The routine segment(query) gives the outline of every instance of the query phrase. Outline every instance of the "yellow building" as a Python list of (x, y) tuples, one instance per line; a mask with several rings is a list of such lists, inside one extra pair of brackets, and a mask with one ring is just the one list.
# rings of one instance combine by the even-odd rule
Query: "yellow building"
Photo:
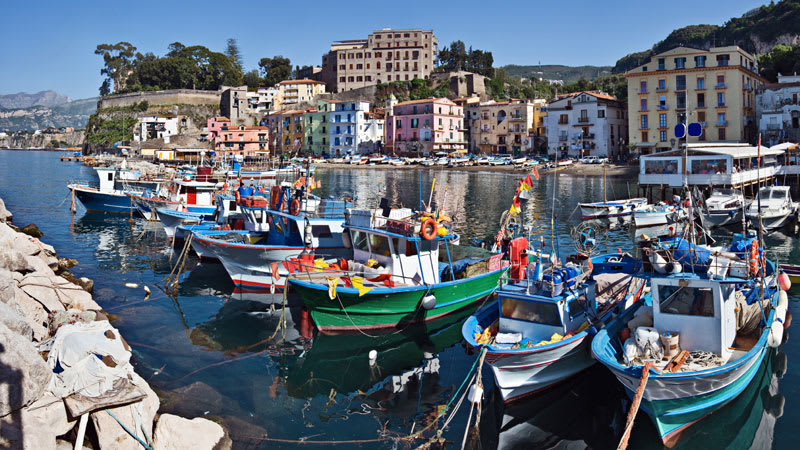
[(304, 79), (302, 80), (286, 80), (279, 83), (276, 86), (278, 90), (277, 95), (274, 97), (273, 110), (278, 111), (285, 109), (290, 109), (301, 103), (313, 103), (316, 96), (325, 93), (325, 83), (318, 81)]
[(544, 138), (545, 134), (544, 118), (546, 114), (546, 101), (542, 99), (528, 100), (515, 100), (500, 102), (492, 101), (475, 105), (467, 106), (466, 120), (470, 137), (470, 152), (487, 154), (526, 153), (532, 151), (533, 141), (529, 137), (539, 137)]
[(627, 72), (630, 143), (638, 148), (643, 155), (675, 147), (686, 141), (675, 137), (675, 126), (679, 123), (701, 123), (704, 133), (699, 137), (689, 137), (690, 142), (754, 142), (756, 138), (755, 94), (763, 88), (765, 80), (756, 73), (755, 57), (736, 46), (728, 46), (704, 50), (680, 47), (652, 56), (649, 62)]

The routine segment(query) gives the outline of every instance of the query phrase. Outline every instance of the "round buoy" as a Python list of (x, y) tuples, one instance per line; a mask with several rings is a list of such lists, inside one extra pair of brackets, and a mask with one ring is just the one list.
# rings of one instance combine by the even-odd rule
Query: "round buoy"
[(429, 310), (430, 310), (436, 307), (436, 299), (434, 295), (430, 294), (427, 295), (422, 298), (422, 305), (424, 309)]
[(781, 272), (778, 278), (778, 283), (780, 287), (780, 289), (784, 291), (788, 291), (791, 287), (791, 281), (789, 277), (785, 272)]
[(468, 396), (468, 400), (473, 403), (480, 403), (482, 399), (483, 395), (483, 387), (479, 385), (475, 384), (470, 387)]

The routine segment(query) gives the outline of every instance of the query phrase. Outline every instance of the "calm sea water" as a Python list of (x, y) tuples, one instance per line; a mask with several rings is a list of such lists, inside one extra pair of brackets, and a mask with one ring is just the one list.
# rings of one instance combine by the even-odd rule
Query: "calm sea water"
[[(114, 322), (134, 349), (134, 365), (161, 395), (163, 411), (222, 420), (228, 427), (237, 448), (299, 448), (293, 441), (359, 441), (406, 434), (428, 424), (461, 383), (476, 357), (461, 346), (460, 322), (471, 312), (380, 338), (364, 336), (314, 336), (300, 311), (290, 307), (286, 312), (288, 330), (271, 339), (281, 316), (280, 307), (273, 312), (258, 296), (237, 296), (221, 265), (188, 260), (176, 300), (156, 288), (168, 275), (176, 257), (160, 226), (137, 219), (130, 225), (126, 216), (88, 214), (80, 208), (74, 218), (69, 214), (68, 181), (97, 179), (93, 170), (76, 163), (60, 162), (56, 152), (0, 151), (0, 193), (18, 226), (34, 221), (61, 256), (76, 258), (80, 263), (73, 272), (94, 279), (97, 303), (117, 317)], [(629, 406), (614, 378), (598, 365), (576, 378), (526, 402), (504, 410), (493, 398), (490, 370), (483, 371), (489, 402), (484, 410), (479, 435), (472, 444), (486, 448), (615, 448)], [(428, 203), (432, 178), (436, 178), (435, 200), (455, 220), (463, 242), (492, 235), (497, 229), (502, 211), (508, 208), (520, 175), (427, 170), (327, 170), (319, 167), (316, 178), (322, 181), (321, 195), (353, 193), (358, 207), (375, 207), (383, 196), (398, 206), (417, 206), (421, 198)], [(686, 433), (679, 445), (684, 448), (796, 448), (797, 405), (800, 394), (797, 365), (800, 341), (790, 338), (742, 396)], [(569, 231), (578, 221), (577, 202), (602, 199), (602, 179), (550, 175), (535, 183), (532, 198), (524, 208), (535, 234), (550, 235), (551, 211), (555, 208), (561, 254), (573, 251)], [(768, 238), (771, 256), (782, 262), (800, 262), (796, 239), (775, 233)], [(661, 448), (648, 417), (640, 414), (634, 427), (631, 448)], [(599, 239), (602, 247), (632, 250), (632, 231), (616, 225)], [(466, 424), (467, 410), (463, 407), (444, 433), (450, 447), (459, 448)], [(616, 180), (608, 182), (608, 198), (626, 197), (635, 190), (635, 181)], [(410, 445), (387, 440), (374, 442), (344, 442), (338, 448), (406, 448)], [(790, 310), (797, 316), (800, 289), (792, 291)], [(370, 366), (367, 354), (374, 349), (378, 351), (377, 365)], [(145, 301), (142, 286), (148, 285), (154, 293)], [(714, 233), (724, 239), (732, 230)]]

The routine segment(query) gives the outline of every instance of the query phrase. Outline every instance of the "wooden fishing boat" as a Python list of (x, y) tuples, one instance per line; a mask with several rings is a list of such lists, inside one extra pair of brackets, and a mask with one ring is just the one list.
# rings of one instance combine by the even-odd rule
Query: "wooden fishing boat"
[[(753, 248), (753, 238), (738, 236), (743, 240), (726, 249), (693, 246), (688, 249), (680, 237), (651, 241), (642, 248), (646, 253), (663, 252), (674, 255), (674, 260), (662, 261), (663, 257), (646, 259), (644, 268), (650, 277), (650, 293), (619, 316), (596, 335), (592, 343), (593, 356), (614, 374), (630, 397), (641, 395), (641, 408), (652, 420), (664, 444), (673, 446), (682, 431), (739, 396), (753, 380), (770, 348), (781, 345), (788, 304), (787, 294), (779, 288), (774, 263), (761, 258), (757, 252), (736, 255), (736, 250)], [(635, 338), (623, 339), (625, 327), (631, 328)], [(642, 390), (640, 382), (646, 369), (649, 376)], [(662, 354), (666, 355), (670, 362), (663, 362)], [(767, 261), (763, 268), (759, 261)]]
[(217, 188), (216, 183), (187, 180), (174, 181), (170, 188), (162, 188), (160, 192), (139, 194), (135, 193), (127, 193), (137, 210), (148, 220), (158, 220), (157, 209), (183, 210), (192, 213), (213, 214), (215, 210), (213, 203), (214, 195)]
[(792, 283), (800, 283), (800, 266), (796, 265), (788, 264), (781, 264), (780, 267), (781, 272), (786, 273)]
[(317, 272), (318, 267), (297, 267), (298, 273), (288, 280), (303, 300), (319, 330), (325, 333), (351, 332), (395, 329), (445, 316), (473, 304), (497, 290), (499, 277), (507, 270), (500, 262), (501, 254), (493, 254), (482, 249), (451, 245), (454, 235), (439, 227), (433, 218), (423, 216), (421, 220), (411, 209), (392, 209), (388, 210), (350, 210), (346, 217), (346, 242), (351, 248), (350, 259), (335, 262), (333, 267)]
[(107, 167), (98, 167), (94, 168), (97, 174), (99, 182), (98, 187), (85, 184), (74, 183), (67, 186), (74, 195), (88, 211), (121, 214), (130, 214), (132, 207), (132, 203), (126, 192), (137, 194), (141, 195), (147, 189), (158, 189), (160, 182), (156, 180), (143, 180), (139, 172), (121, 168)]
[[(513, 401), (548, 388), (577, 374), (595, 363), (590, 351), (591, 339), (612, 317), (631, 305), (641, 294), (646, 280), (630, 275), (638, 266), (623, 264), (624, 255), (608, 255), (595, 258), (599, 268), (592, 272), (586, 259), (581, 263), (569, 263), (563, 267), (547, 267), (539, 278), (543, 262), (530, 266), (522, 252), (530, 251), (526, 238), (518, 238), (510, 242), (511, 271), (499, 291), (497, 300), (489, 304), (467, 319), (462, 328), (462, 335), (467, 344), (477, 349), (487, 348), (486, 362), (492, 369), (496, 384), (505, 402)], [(608, 260), (619, 261), (618, 265), (608, 264)]]

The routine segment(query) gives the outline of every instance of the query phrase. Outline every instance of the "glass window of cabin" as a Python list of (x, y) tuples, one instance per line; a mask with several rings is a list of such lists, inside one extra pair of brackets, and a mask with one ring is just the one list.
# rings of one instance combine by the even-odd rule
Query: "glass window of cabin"
[(328, 225), (312, 225), (312, 235), (318, 238), (331, 238), (332, 234)]
[(502, 316), (507, 318), (527, 321), (560, 327), (562, 325), (557, 306), (555, 303), (536, 302), (531, 302), (509, 298), (502, 298), (501, 311)]
[(359, 250), (365, 251), (369, 252), (369, 249), (367, 237), (367, 233), (362, 231), (354, 230), (352, 232), (352, 238), (353, 248)]
[(714, 317), (714, 296), (711, 288), (700, 287), (680, 286), (663, 285), (658, 287), (659, 303), (659, 309), (661, 313), (671, 314)]
[(391, 251), (389, 241), (389, 239), (385, 236), (374, 234), (369, 234), (369, 241), (372, 254), (378, 254), (384, 256), (391, 256)]
[(584, 294), (578, 297), (571, 300), (568, 304), (569, 311), (569, 315), (570, 319), (574, 319), (576, 317), (585, 313), (586, 307), (586, 298)]

